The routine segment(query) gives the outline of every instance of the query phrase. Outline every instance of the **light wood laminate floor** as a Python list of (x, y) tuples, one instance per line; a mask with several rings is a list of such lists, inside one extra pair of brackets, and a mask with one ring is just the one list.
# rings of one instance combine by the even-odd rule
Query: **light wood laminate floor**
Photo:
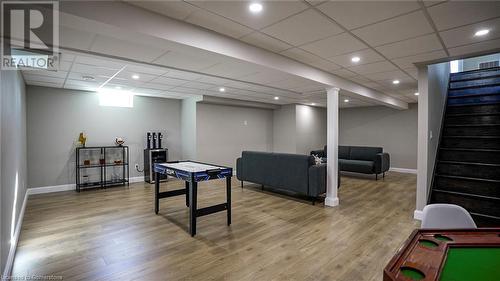
[[(233, 222), (230, 227), (226, 227), (226, 213), (222, 212), (199, 218), (197, 235), (193, 238), (187, 233), (188, 213), (183, 196), (161, 200), (160, 215), (155, 215), (153, 209), (153, 185), (141, 183), (131, 184), (130, 188), (121, 187), (77, 193), (72, 191), (30, 196), (27, 205), (13, 270), (13, 276), (36, 275), (49, 275), (62, 276), (64, 280), (334, 280), (350, 281), (382, 280), (382, 270), (398, 248), (419, 224), (412, 219), (415, 203), (416, 175), (388, 173), (384, 180), (375, 181), (373, 177), (343, 176), (339, 192), (340, 206), (333, 208), (325, 207), (320, 203), (313, 206), (308, 202), (260, 190), (260, 186), (248, 183), (242, 190), (237, 181), (233, 181), (232, 200)], [(199, 184), (199, 207), (223, 202), (225, 197), (225, 181), (211, 181)], [(183, 182), (176, 181), (162, 184), (162, 190), (185, 186)]]

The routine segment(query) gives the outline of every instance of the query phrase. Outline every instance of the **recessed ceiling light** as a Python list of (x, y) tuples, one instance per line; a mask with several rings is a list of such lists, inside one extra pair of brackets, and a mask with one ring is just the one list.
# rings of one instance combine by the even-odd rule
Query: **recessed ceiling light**
[(280, 97), (276, 96), (275, 95), (274, 100), (279, 100), (279, 98)]
[(117, 86), (114, 88), (119, 90), (123, 88), (120, 86)]
[(417, 96), (420, 94), (417, 92), (415, 92), (414, 95)]
[(344, 102), (347, 103), (349, 102), (349, 99), (345, 99)]
[(360, 61), (360, 57), (354, 56), (356, 57), (352, 57), (351, 60), (353, 62), (359, 62)]
[(400, 83), (400, 81), (398, 80), (393, 80), (392, 83), (396, 85)]
[(250, 11), (250, 12), (255, 13), (260, 13), (263, 9), (263, 7), (261, 3), (259, 3), (253, 2), (255, 3), (251, 3), (248, 7)]
[(136, 80), (140, 78), (141, 77), (137, 74), (134, 74), (130, 77), (133, 77), (131, 78)]
[(92, 76), (85, 75), (81, 77), (83, 78), (82, 79), (85, 81), (92, 81), (96, 79)]
[(311, 103), (312, 106), (315, 106), (317, 104), (315, 103)]
[(224, 87), (220, 87), (219, 90), (219, 92), (225, 92), (225, 88)]
[(482, 30), (478, 30), (477, 33), (476, 31), (474, 35), (477, 36), (482, 36), (486, 35), (491, 31), (488, 29), (480, 29)]

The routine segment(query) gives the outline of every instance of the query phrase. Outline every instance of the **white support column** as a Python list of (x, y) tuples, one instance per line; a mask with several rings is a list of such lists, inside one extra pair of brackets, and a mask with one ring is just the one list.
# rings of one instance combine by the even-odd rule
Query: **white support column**
[(327, 91), (327, 188), (326, 193), (325, 206), (331, 206), (331, 207), (339, 205), (339, 199), (337, 194), (338, 188), (338, 140), (339, 118), (339, 88), (332, 88)]

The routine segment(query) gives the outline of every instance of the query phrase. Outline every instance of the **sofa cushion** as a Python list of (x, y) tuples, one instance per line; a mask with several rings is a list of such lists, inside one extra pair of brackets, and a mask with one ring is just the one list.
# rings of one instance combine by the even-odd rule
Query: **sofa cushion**
[(287, 190), (304, 194), (307, 194), (309, 181), (309, 167), (314, 165), (314, 157), (307, 155), (290, 154), (282, 153), (273, 153), (274, 157), (272, 181), (269, 185), (273, 187)]
[(355, 172), (360, 173), (364, 173), (371, 174), (373, 171), (373, 162), (371, 161), (355, 160), (351, 160), (339, 159), (340, 170), (343, 171)]
[(272, 185), (276, 180), (273, 174), (273, 167), (275, 166), (274, 155), (273, 153), (264, 152), (248, 151), (242, 151), (243, 171), (243, 176), (245, 180), (253, 182), (260, 183), (266, 185)]
[(351, 146), (350, 149), (350, 159), (353, 160), (357, 160), (374, 161), (377, 154), (383, 152), (383, 148), (379, 147), (365, 147)]
[(339, 146), (338, 149), (338, 158), (341, 159), (350, 159), (350, 147), (348, 146)]

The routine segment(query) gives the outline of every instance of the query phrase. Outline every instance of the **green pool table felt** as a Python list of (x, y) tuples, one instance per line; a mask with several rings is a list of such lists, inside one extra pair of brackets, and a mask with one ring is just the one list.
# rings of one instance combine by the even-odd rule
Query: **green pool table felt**
[(500, 247), (450, 247), (448, 251), (447, 257), (441, 274), (440, 281), (500, 281)]

